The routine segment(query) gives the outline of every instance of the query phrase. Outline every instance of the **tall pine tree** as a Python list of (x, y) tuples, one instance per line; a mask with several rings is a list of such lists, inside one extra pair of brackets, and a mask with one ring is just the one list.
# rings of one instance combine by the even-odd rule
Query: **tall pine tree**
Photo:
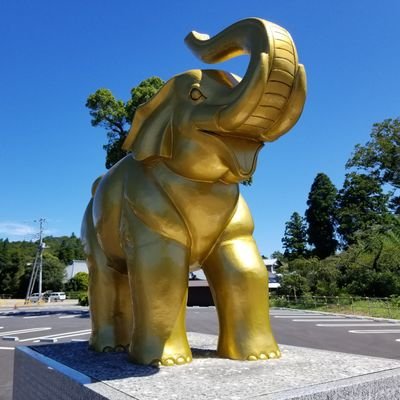
[(323, 259), (335, 253), (338, 246), (338, 242), (335, 238), (335, 203), (337, 194), (337, 190), (327, 175), (323, 173), (318, 173), (311, 187), (307, 202), (308, 208), (305, 213), (306, 220), (308, 224), (307, 234), (308, 236), (308, 243), (313, 246), (315, 255), (321, 259)]
[(304, 222), (304, 218), (300, 216), (297, 212), (294, 212), (291, 217), (289, 221), (285, 225), (285, 231), (284, 236), (282, 239), (282, 243), (285, 250), (283, 255), (290, 260), (300, 257), (304, 257), (307, 253), (306, 245), (307, 247), (306, 228)]

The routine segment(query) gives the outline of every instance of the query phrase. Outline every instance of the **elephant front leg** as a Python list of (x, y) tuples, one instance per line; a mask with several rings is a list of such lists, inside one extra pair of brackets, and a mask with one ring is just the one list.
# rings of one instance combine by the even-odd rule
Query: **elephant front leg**
[(129, 352), (131, 360), (139, 364), (166, 365), (184, 364), (190, 362), (192, 357), (186, 335), (185, 318), (187, 300), (188, 272), (188, 252), (186, 247), (175, 241), (166, 238), (152, 231), (139, 221), (137, 219), (133, 230), (138, 233), (135, 237), (133, 249), (127, 248), (129, 276), (132, 295), (134, 322), (134, 329)]
[(268, 301), (268, 280), (266, 268), (260, 256), (255, 242), (251, 235), (232, 238), (222, 241), (205, 262), (204, 269), (212, 291), (218, 314), (220, 327), (220, 333), (218, 345), (218, 354), (223, 357), (241, 360), (254, 360), (280, 357), (280, 352), (270, 327)]

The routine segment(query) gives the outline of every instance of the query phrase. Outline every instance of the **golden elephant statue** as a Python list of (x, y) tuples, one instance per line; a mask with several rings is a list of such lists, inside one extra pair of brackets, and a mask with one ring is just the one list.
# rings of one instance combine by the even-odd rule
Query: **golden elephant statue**
[(255, 169), (258, 152), (266, 141), (274, 140), (294, 126), (302, 111), (306, 92), (306, 80), (303, 66), (299, 64), (294, 44), (287, 30), (261, 19), (251, 18), (237, 22), (213, 37), (193, 32), (184, 39), (194, 53), (207, 63), (217, 63), (242, 54), (250, 54), (249, 65), (244, 78), (219, 70), (191, 70), (174, 77), (166, 83), (152, 99), (137, 110), (123, 148), (132, 151), (94, 183), (90, 202), (83, 220), (82, 237), (87, 255), (90, 279), (89, 293), (92, 322), (91, 349), (105, 351), (128, 346), (131, 361), (142, 364), (171, 365), (189, 363), (192, 358), (186, 335), (185, 320), (189, 272), (202, 267), (209, 283), (219, 318), (218, 356), (241, 360), (254, 360), (280, 357), (280, 352), (272, 333), (269, 320), (267, 271), (253, 238), (253, 221), (247, 205), (239, 192), (238, 183), (251, 177)]

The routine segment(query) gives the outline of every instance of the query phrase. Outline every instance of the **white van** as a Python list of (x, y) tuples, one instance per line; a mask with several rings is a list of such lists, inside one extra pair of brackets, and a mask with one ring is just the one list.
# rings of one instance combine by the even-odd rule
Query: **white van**
[(49, 296), (49, 301), (64, 301), (66, 298), (66, 294), (63, 292), (51, 292)]

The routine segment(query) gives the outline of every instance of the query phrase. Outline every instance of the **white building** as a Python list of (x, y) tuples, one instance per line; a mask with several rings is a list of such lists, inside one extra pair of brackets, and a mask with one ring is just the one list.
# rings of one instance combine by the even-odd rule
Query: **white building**
[(77, 273), (82, 272), (88, 273), (88, 268), (85, 260), (73, 260), (72, 264), (71, 264), (66, 267), (65, 280), (67, 281), (74, 277)]

